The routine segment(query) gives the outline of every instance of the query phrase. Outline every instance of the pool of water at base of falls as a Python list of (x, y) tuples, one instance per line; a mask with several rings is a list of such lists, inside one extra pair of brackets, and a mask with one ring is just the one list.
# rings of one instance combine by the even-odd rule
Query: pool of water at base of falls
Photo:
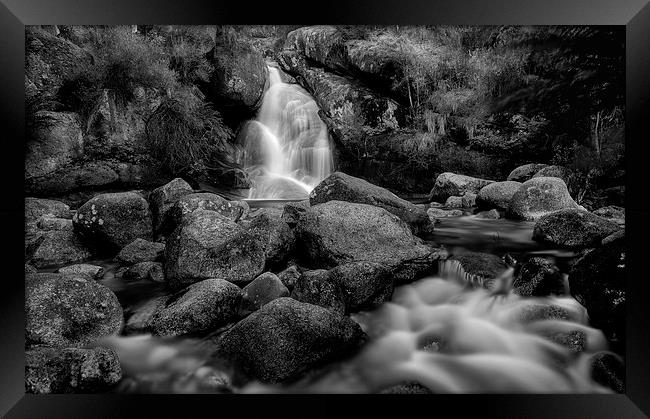
[[(374, 392), (405, 382), (416, 382), (437, 393), (530, 392), (607, 392), (611, 391), (593, 381), (589, 372), (589, 357), (609, 349), (601, 331), (589, 327), (587, 311), (571, 297), (523, 298), (512, 294), (496, 296), (486, 289), (471, 289), (461, 284), (460, 278), (441, 278), (434, 275), (396, 288), (391, 301), (370, 312), (363, 312), (352, 315), (370, 338), (359, 353), (301, 381), (288, 386), (273, 386), (254, 382), (235, 389), (227, 385), (231, 371), (216, 363), (211, 354), (215, 340), (227, 327), (205, 336), (174, 338), (158, 338), (148, 335), (123, 336), (109, 339), (101, 343), (116, 349), (126, 377), (112, 390), (116, 392), (170, 393), (269, 392)], [(567, 272), (567, 263), (577, 255), (562, 249), (546, 248), (531, 240), (533, 222), (479, 219), (468, 211), (462, 216), (439, 219), (434, 234), (424, 240), (434, 246), (443, 246), (453, 252), (459, 249), (519, 257), (532, 254), (552, 258), (561, 271)], [(128, 316), (149, 300), (165, 294), (165, 285), (148, 281), (126, 281), (115, 275), (120, 266), (110, 258), (84, 262), (104, 266), (105, 272), (100, 282), (114, 291)], [(573, 353), (544, 337), (577, 330), (585, 335), (585, 350), (581, 353)], [(560, 307), (569, 314), (566, 320), (524, 321), (524, 313), (542, 305)], [(248, 200), (252, 210), (264, 207), (280, 207), (293, 200)], [(57, 271), (55, 266), (44, 271)]]

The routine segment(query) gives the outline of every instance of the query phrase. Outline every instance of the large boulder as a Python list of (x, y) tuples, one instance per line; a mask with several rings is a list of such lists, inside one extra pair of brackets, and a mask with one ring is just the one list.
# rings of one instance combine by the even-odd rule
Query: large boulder
[(26, 276), (26, 334), (27, 344), (72, 347), (83, 346), (94, 342), (101, 337), (118, 334), (123, 327), (123, 316), (122, 309), (114, 293), (108, 288), (85, 276), (39, 273)]
[(587, 309), (591, 325), (602, 330), (611, 342), (615, 351), (622, 351), (625, 341), (626, 311), (625, 238), (623, 232), (619, 231), (604, 240), (602, 246), (588, 251), (574, 264), (569, 272), (569, 284), (571, 294)]
[(118, 251), (139, 237), (148, 240), (152, 240), (152, 218), (147, 201), (139, 194), (135, 192), (122, 192), (120, 193), (109, 193), (97, 195), (79, 208), (73, 219), (75, 231), (79, 232), (85, 240), (100, 247), (104, 247), (112, 251)]
[(485, 186), (493, 182), (493, 181), (447, 172), (446, 172), (441, 174), (437, 177), (433, 188), (430, 193), (430, 199), (436, 201), (444, 202), (449, 196), (463, 196), (466, 192), (477, 193)]
[(204, 193), (190, 193), (178, 198), (167, 213), (167, 225), (163, 226), (166, 231), (171, 231), (181, 224), (188, 215), (195, 211), (200, 209), (213, 211), (235, 222), (237, 221), (242, 214), (242, 207), (232, 205), (229, 201), (216, 194), (203, 192)]
[(299, 52), (307, 58), (320, 64), (332, 70), (346, 70), (348, 66), (347, 59), (347, 52), (345, 46), (345, 40), (341, 32), (336, 28), (332, 26), (322, 25), (308, 26), (299, 28), (289, 33), (285, 42), (285, 48), (290, 48)]
[(497, 209), (503, 211), (507, 210), (511, 199), (521, 186), (521, 182), (511, 181), (506, 181), (502, 182), (495, 182), (487, 185), (479, 190), (476, 200), (477, 207), (483, 209)]
[(362, 179), (351, 176), (341, 172), (335, 172), (318, 184), (310, 194), (310, 206), (334, 200), (371, 205), (383, 208), (405, 221), (413, 230), (415, 234), (429, 232), (432, 228), (432, 224), (424, 210), (409, 202), (398, 197), (384, 188), (372, 184)]
[(149, 204), (152, 212), (154, 232), (158, 233), (164, 224), (167, 213), (169, 210), (180, 197), (192, 193), (193, 191), (192, 187), (184, 180), (180, 178), (176, 178), (168, 183), (153, 190), (149, 196)]
[(121, 264), (128, 265), (136, 264), (142, 262), (157, 261), (161, 260), (164, 254), (165, 247), (164, 243), (152, 242), (141, 238), (137, 238), (120, 250), (116, 258)]
[(345, 356), (358, 347), (364, 338), (364, 334), (359, 325), (347, 317), (341, 316), (321, 307), (306, 303), (302, 303), (291, 298), (278, 298), (265, 305), (223, 334), (218, 343), (217, 355), (233, 362), (239, 369), (243, 378), (273, 383), (291, 379), (310, 369)]
[(211, 331), (236, 319), (240, 296), (240, 289), (236, 285), (221, 279), (207, 279), (202, 281), (195, 283), (173, 295), (154, 313), (149, 325), (150, 329), (155, 335), (164, 336), (176, 336)]
[(249, 232), (231, 220), (213, 211), (199, 209), (190, 214), (181, 225), (177, 227), (167, 240), (165, 254), (165, 275), (170, 286), (175, 289), (179, 289), (198, 281), (210, 278), (221, 278), (236, 284), (246, 284), (263, 272), (266, 258), (263, 245)]
[(563, 276), (555, 264), (545, 258), (539, 257), (533, 257), (523, 264), (513, 283), (514, 292), (523, 296), (540, 296), (544, 297), (550, 295), (563, 295), (566, 293), (564, 280)]
[(214, 69), (210, 78), (209, 92), (214, 102), (220, 104), (220, 109), (227, 115), (252, 116), (261, 103), (268, 76), (267, 66), (261, 54), (249, 43), (234, 39), (226, 34), (217, 34), (215, 47), (206, 55)]
[(574, 248), (585, 248), (598, 246), (603, 239), (619, 229), (618, 225), (604, 218), (598, 216), (589, 212), (576, 209), (564, 209), (540, 217), (535, 224), (532, 237), (536, 241), (563, 247)]
[(562, 166), (556, 165), (550, 165), (552, 166), (547, 166), (539, 170), (532, 178), (543, 177), (556, 177), (562, 179), (566, 184), (568, 189), (571, 194), (576, 194), (576, 185), (577, 187), (575, 176), (572, 170)]
[(510, 201), (506, 214), (508, 218), (519, 220), (536, 220), (545, 215), (563, 209), (577, 209), (578, 205), (570, 195), (565, 182), (561, 179), (553, 177), (535, 177), (523, 183), (515, 193)]
[(239, 312), (240, 315), (246, 315), (257, 310), (269, 302), (277, 298), (285, 297), (289, 297), (289, 291), (276, 275), (270, 272), (266, 272), (256, 278), (242, 289), (241, 296), (241, 302)]
[(85, 393), (106, 392), (122, 378), (122, 372), (119, 360), (116, 354), (112, 349), (100, 347), (90, 349), (78, 348), (67, 348), (63, 349), (44, 347), (27, 350), (25, 354), (25, 389), (27, 393), (47, 394), (54, 393)]
[(318, 269), (304, 272), (302, 274), (296, 283), (291, 295), (292, 298), (298, 301), (315, 305), (322, 307), (342, 315), (346, 313), (346, 306), (343, 291), (339, 285), (330, 278), (329, 271), (322, 269)]
[(283, 267), (286, 260), (294, 254), (295, 240), (295, 236), (293, 231), (287, 223), (275, 214), (267, 209), (260, 209), (252, 219), (248, 226), (248, 230), (259, 242), (263, 246), (266, 262), (265, 266), (270, 269), (276, 267)]
[(52, 230), (42, 231), (38, 230), (30, 234), (26, 238), (26, 257), (29, 262), (36, 267), (40, 268), (72, 264), (84, 261), (92, 257), (92, 251), (70, 230)]
[(547, 164), (531, 163), (520, 166), (516, 168), (508, 175), (507, 180), (509, 181), (513, 181), (522, 183), (530, 179), (537, 173), (542, 169), (548, 166)]
[(40, 121), (30, 133), (31, 135), (26, 144), (25, 167), (25, 179), (38, 178), (52, 173), (70, 163), (83, 154), (83, 135), (78, 115), (73, 113), (65, 112), (39, 111), (32, 117)]
[(410, 281), (431, 271), (438, 257), (434, 251), (413, 235), (407, 224), (399, 218), (382, 208), (369, 205), (335, 201), (331, 201), (313, 206), (300, 218), (295, 228), (299, 244), (298, 250), (303, 252), (303, 257), (307, 265), (317, 268), (331, 268), (344, 263), (353, 262), (371, 262), (380, 263), (389, 267), (396, 280), (406, 282)]

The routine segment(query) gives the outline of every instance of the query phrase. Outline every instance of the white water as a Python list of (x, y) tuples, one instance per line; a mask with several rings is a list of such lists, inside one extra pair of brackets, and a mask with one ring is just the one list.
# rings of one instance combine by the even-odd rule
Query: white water
[(326, 126), (318, 115), (318, 106), (310, 95), (300, 86), (282, 82), (278, 69), (268, 66), (270, 85), (266, 92), (256, 120), (247, 122), (240, 132), (239, 141), (241, 148), (240, 162), (251, 177), (254, 184), (249, 193), (249, 199), (305, 199), (314, 187), (332, 172), (333, 162), (330, 140)]
[[(592, 356), (609, 348), (602, 332), (589, 326), (587, 311), (572, 297), (524, 298), (511, 293), (511, 268), (495, 281), (494, 291), (472, 287), (462, 275), (454, 277), (454, 268), (441, 266), (446, 278), (430, 277), (396, 289), (391, 300), (372, 312), (359, 313), (353, 316), (368, 335), (370, 339), (359, 354), (326, 374), (285, 387), (251, 383), (233, 391), (242, 393), (279, 392), (358, 393), (375, 392), (405, 382), (416, 382), (436, 393), (606, 393), (612, 391), (594, 382), (590, 373)], [(149, 392), (219, 392), (221, 387), (229, 382), (229, 367), (209, 361), (209, 346), (201, 348), (199, 341), (181, 340), (164, 340), (148, 336), (106, 338), (103, 343), (116, 349), (126, 374), (142, 381), (157, 383)], [(575, 353), (551, 338), (569, 332), (583, 334), (583, 350)], [(549, 309), (560, 316), (548, 316)]]

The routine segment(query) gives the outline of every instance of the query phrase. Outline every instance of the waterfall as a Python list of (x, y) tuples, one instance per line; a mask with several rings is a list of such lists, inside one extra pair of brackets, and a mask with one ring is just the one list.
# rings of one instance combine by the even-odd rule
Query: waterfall
[(300, 85), (284, 83), (277, 68), (269, 66), (269, 87), (264, 95), (262, 105), (255, 120), (247, 122), (240, 131), (238, 142), (241, 147), (240, 162), (250, 176), (254, 184), (249, 193), (249, 199), (306, 199), (313, 188), (333, 171), (333, 161), (329, 135), (326, 126), (318, 115), (318, 106), (312, 97)]

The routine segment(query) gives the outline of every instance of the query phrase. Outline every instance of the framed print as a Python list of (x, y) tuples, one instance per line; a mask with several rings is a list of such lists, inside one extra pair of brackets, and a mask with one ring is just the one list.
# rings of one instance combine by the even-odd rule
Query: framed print
[(650, 377), (647, 287), (643, 263), (646, 250), (645, 164), (649, 85), (650, 7), (642, 1), (611, 3), (423, 1), (315, 5), (317, 15), (298, 2), (258, 5), (217, 2), (94, 2), (4, 0), (0, 9), (3, 37), (4, 159), (7, 278), (2, 303), (2, 413), (9, 417), (111, 417), (151, 415), (178, 416), (199, 407), (218, 414), (304, 416), (402, 415), (412, 409), (486, 417), (646, 418)]

